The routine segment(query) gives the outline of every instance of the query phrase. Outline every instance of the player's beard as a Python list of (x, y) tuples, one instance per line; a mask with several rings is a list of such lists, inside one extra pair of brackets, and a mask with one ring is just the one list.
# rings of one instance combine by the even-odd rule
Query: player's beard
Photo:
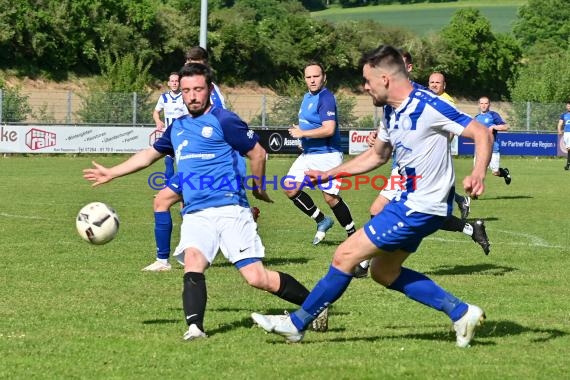
[(387, 101), (387, 99), (381, 98), (372, 97), (373, 103), (374, 106), (378, 107), (382, 107), (388, 104)]
[(210, 105), (210, 100), (208, 99), (204, 104), (200, 105), (200, 103), (196, 102), (188, 104), (187, 103), (187, 107), (189, 114), (193, 117), (197, 117), (202, 115), (209, 109)]

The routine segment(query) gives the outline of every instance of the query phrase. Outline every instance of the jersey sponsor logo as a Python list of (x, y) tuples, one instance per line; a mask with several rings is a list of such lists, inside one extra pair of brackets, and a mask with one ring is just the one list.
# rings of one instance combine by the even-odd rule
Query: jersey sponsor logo
[(327, 111), (327, 116), (334, 116), (335, 114), (335, 112), (333, 111)]
[(206, 126), (205, 128), (204, 126), (201, 132), (201, 135), (206, 138), (210, 138), (212, 136), (213, 132), (213, 127), (209, 126)]
[(395, 148), (399, 149), (400, 148), (411, 152), (412, 150), (412, 149), (407, 147), (400, 142), (398, 142), (397, 144), (396, 142)]
[(177, 164), (179, 162), (181, 153), (183, 148), (187, 146), (189, 144), (188, 140), (183, 140), (182, 143), (177, 146), (175, 153), (176, 160)]
[(255, 132), (252, 130), (248, 130), (247, 135), (247, 136), (249, 139), (253, 139), (254, 135), (255, 137)]

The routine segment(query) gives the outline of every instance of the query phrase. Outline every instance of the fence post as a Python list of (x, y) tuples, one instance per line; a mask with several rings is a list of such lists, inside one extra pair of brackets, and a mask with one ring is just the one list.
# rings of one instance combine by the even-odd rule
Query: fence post
[(68, 90), (67, 105), (67, 111), (66, 120), (66, 124), (71, 124), (72, 122), (71, 113), (72, 115), (72, 91), (70, 90)]
[(137, 120), (137, 115), (136, 117), (137, 111), (137, 93), (135, 92), (133, 92), (133, 111), (132, 120), (133, 128), (136, 124)]
[(262, 96), (261, 115), (261, 125), (264, 130), (266, 127), (266, 96), (264, 93)]
[(526, 114), (526, 123), (527, 131), (531, 130), (530, 129), (530, 124), (531, 106), (530, 101), (527, 101)]
[(0, 88), (0, 124), (1, 124), (3, 120), (2, 116), (3, 106), (3, 90), (4, 89)]

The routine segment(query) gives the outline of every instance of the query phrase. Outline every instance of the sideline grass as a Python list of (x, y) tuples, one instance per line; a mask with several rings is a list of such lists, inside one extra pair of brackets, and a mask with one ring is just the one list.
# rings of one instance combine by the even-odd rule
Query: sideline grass
[(334, 22), (353, 20), (372, 20), (387, 26), (393, 26), (408, 29), (422, 36), (439, 31), (448, 24), (450, 19), (457, 10), (472, 7), (480, 10), (483, 16), (487, 18), (491, 24), (494, 33), (512, 33), (512, 24), (516, 19), (518, 8), (527, 2), (523, 0), (481, 1), (469, 0), (446, 3), (424, 3), (403, 5), (399, 4), (360, 7), (344, 9), (337, 7), (317, 12), (312, 12), (312, 17), (324, 19)]
[[(363, 378), (410, 379), (558, 379), (567, 377), (567, 349), (570, 345), (568, 275), (569, 271), (570, 221), (565, 215), (569, 172), (563, 171), (563, 160), (505, 157), (501, 162), (512, 170), (513, 182), (508, 188), (500, 178), (489, 177), (487, 195), (473, 203), (471, 216), (486, 218), (493, 252), (485, 257), (477, 245), (460, 233), (439, 232), (427, 239), (407, 263), (412, 268), (423, 271), (458, 296), (485, 309), (489, 318), (470, 349), (456, 349), (447, 317), (374, 284), (370, 279), (355, 280), (331, 311), (330, 331), (324, 334), (309, 332), (301, 345), (289, 345), (253, 326), (248, 314), (255, 311), (279, 313), (293, 307), (272, 296), (247, 287), (232, 266), (218, 259), (207, 273), (209, 299), (205, 323), (209, 339), (187, 344), (180, 339), (185, 329), (181, 307), (182, 270), (178, 267), (168, 273), (144, 273), (139, 270), (153, 259), (152, 191), (145, 182), (151, 172), (163, 169), (161, 164), (93, 190), (81, 177), (81, 169), (90, 165), (91, 157), (47, 157), (33, 156), (0, 158), (0, 251), (2, 255), (0, 298), (0, 378), (11, 379), (133, 379), (148, 378), (247, 379), (270, 378), (359, 379)], [(319, 247), (310, 245), (315, 227), (278, 192), (271, 192), (275, 204), (254, 204), (261, 208), (259, 230), (267, 250), (267, 265), (293, 274), (310, 287), (326, 272), (334, 247), (344, 239), (344, 233), (337, 225)], [(122, 223), (118, 238), (105, 246), (89, 246), (75, 232), (74, 217), (82, 205), (95, 200), (107, 202), (118, 210)], [(360, 226), (368, 220), (368, 205), (378, 193), (368, 187), (343, 193)], [(288, 158), (271, 158), (268, 163), (268, 175), (283, 175), (292, 161)], [(460, 159), (455, 162), (460, 177), (468, 172), (472, 160)], [(97, 157), (105, 166), (119, 162), (124, 157)], [(321, 197), (314, 196), (325, 210)], [(177, 231), (180, 219), (175, 217)]]

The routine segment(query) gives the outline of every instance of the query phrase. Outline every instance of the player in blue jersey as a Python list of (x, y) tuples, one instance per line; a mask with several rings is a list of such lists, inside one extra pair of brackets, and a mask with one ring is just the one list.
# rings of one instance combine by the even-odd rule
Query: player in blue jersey
[(479, 99), (479, 106), (480, 112), (474, 117), (478, 122), (486, 126), (492, 134), (493, 138), (493, 151), (489, 167), (491, 170), (493, 175), (496, 176), (503, 177), (506, 184), (508, 185), (511, 183), (512, 179), (509, 169), (500, 167), (500, 143), (498, 137), (498, 131), (508, 131), (508, 126), (502, 118), (497, 112), (490, 110), (490, 101), (488, 97), (484, 96)]
[[(171, 239), (173, 224), (170, 209), (173, 205), (182, 199), (181, 190), (176, 181), (168, 181), (168, 185), (158, 193), (154, 199), (153, 205), (154, 215), (154, 229), (156, 248), (156, 260), (152, 263), (141, 270), (146, 271), (156, 272), (167, 271), (171, 270), (171, 265), (168, 261), (171, 251)], [(208, 52), (203, 48), (199, 46), (190, 48), (186, 55), (186, 64), (193, 63), (197, 63), (208, 64)], [(218, 107), (225, 108), (224, 98), (218, 87), (214, 84), (210, 97), (211, 103), (214, 107)], [(164, 174), (167, 179), (173, 178), (174, 170), (172, 163), (172, 168)], [(175, 73), (177, 81), (178, 83), (178, 73)], [(165, 160), (170, 159), (167, 155)], [(180, 99), (183, 105), (181, 94)], [(184, 108), (187, 112), (185, 105)]]
[(284, 336), (288, 342), (300, 342), (304, 336), (306, 327), (323, 308), (327, 307), (341, 297), (353, 278), (352, 270), (362, 260), (371, 259), (371, 276), (375, 281), (391, 290), (395, 290), (420, 303), (446, 314), (452, 320), (456, 335), (456, 346), (468, 347), (478, 326), (486, 316), (481, 308), (466, 303), (443, 289), (425, 275), (402, 266), (405, 261), (418, 247), (423, 239), (437, 230), (451, 212), (453, 199), (455, 178), (449, 144), (449, 132), (474, 139), (477, 158), (471, 174), (463, 180), (464, 191), (473, 196), (480, 196), (484, 190), (484, 180), (491, 153), (492, 140), (485, 127), (429, 91), (413, 89), (399, 51), (391, 46), (383, 45), (362, 57), (364, 86), (376, 106), (390, 105), (394, 110), (388, 122), (380, 131), (374, 148), (337, 167), (325, 172), (314, 171), (307, 173), (315, 180), (344, 173), (354, 175), (367, 172), (388, 162), (394, 149), (401, 176), (406, 176), (406, 187), (399, 199), (386, 205), (382, 211), (337, 248), (328, 272), (317, 284), (299, 310), (284, 316), (253, 313), (252, 318), (262, 329)]
[(250, 158), (253, 182), (252, 191), (254, 197), (265, 202), (272, 202), (263, 186), (266, 152), (258, 142), (258, 137), (236, 114), (219, 107), (212, 107), (210, 96), (212, 87), (211, 72), (207, 66), (200, 64), (190, 64), (182, 68), (180, 75), (182, 92), (189, 114), (176, 120), (152, 146), (135, 154), (125, 161), (111, 168), (106, 168), (94, 162), (94, 168), (84, 170), (84, 178), (94, 182), (94, 186), (143, 169), (167, 154), (175, 155), (184, 202), (180, 242), (175, 251), (175, 257), (184, 264), (184, 275), (182, 296), (185, 319), (188, 329), (183, 336), (183, 340), (192, 340), (206, 337), (203, 323), (207, 299), (205, 272), (214, 260), (219, 250), (238, 270), (249, 285), (269, 292), (289, 302), (301, 304), (308, 294), (308, 290), (290, 275), (266, 269), (262, 262), (265, 252), (249, 207), (244, 180), (246, 176), (243, 156)]
[[(326, 233), (333, 225), (333, 220), (324, 214), (315, 204), (310, 195), (303, 191), (303, 184), (307, 185), (305, 171), (312, 169), (319, 170), (327, 170), (342, 163), (343, 156), (340, 144), (340, 132), (338, 122), (338, 113), (335, 96), (325, 87), (326, 75), (324, 69), (320, 63), (313, 61), (306, 65), (304, 71), (304, 77), (308, 90), (303, 99), (299, 113), (299, 124), (291, 127), (288, 131), (292, 137), (301, 139), (303, 153), (295, 160), (288, 172), (283, 188), (286, 195), (301, 211), (317, 223), (317, 231), (312, 243), (318, 245), (325, 237)], [(338, 181), (334, 180), (319, 186), (325, 201), (349, 236), (355, 232), (355, 225), (348, 206), (339, 195), (340, 185)]]
[[(162, 207), (165, 192), (161, 191), (155, 197), (153, 202), (154, 216), (154, 230), (156, 245), (156, 260), (151, 264), (141, 269), (144, 271), (166, 271), (171, 269), (168, 259), (170, 254), (170, 237), (172, 229), (172, 220), (169, 209), (170, 205), (166, 208)], [(166, 128), (170, 126), (175, 119), (188, 113), (182, 99), (182, 95), (179, 88), (179, 76), (178, 72), (172, 72), (169, 76), (168, 86), (170, 91), (161, 94), (153, 112), (153, 119), (155, 122), (157, 130), (164, 132)], [(174, 159), (172, 156), (165, 156), (164, 160), (165, 164), (165, 179), (171, 178), (175, 174)], [(164, 122), (160, 117), (161, 111), (164, 115)], [(168, 236), (168, 244), (163, 243)]]
[(567, 153), (567, 162), (563, 170), (570, 170), (570, 100), (566, 104), (566, 112), (561, 115), (557, 126), (558, 134), (563, 136), (562, 141), (563, 145), (562, 147)]

